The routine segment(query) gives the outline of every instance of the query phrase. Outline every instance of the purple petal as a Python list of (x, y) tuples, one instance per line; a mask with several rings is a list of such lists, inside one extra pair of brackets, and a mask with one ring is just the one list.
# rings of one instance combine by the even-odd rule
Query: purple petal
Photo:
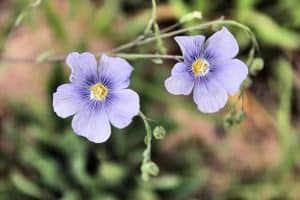
[(179, 62), (175, 64), (173, 68), (172, 67), (171, 75), (176, 75), (174, 74), (182, 73), (187, 71), (187, 69), (186, 65), (182, 62)]
[(190, 94), (193, 88), (194, 82), (194, 80), (188, 72), (183, 72), (185, 73), (180, 73), (172, 75), (167, 79), (165, 81), (165, 86), (168, 92), (175, 95), (186, 95)]
[(111, 132), (111, 129), (108, 118), (104, 110), (105, 109), (102, 109), (96, 112), (96, 111), (89, 109), (85, 108), (87, 109), (81, 109), (74, 117), (72, 121), (72, 127), (75, 133), (81, 136), (85, 137), (90, 141), (96, 143), (101, 143), (107, 141), (110, 136)]
[(220, 58), (232, 58), (236, 56), (239, 50), (238, 44), (236, 40), (233, 35), (229, 32), (227, 28), (223, 27), (220, 31), (218, 31), (211, 36), (207, 41), (207, 46), (205, 50), (206, 57), (207, 56), (212, 56)]
[(237, 59), (232, 59), (224, 61), (218, 62), (217, 61), (215, 72), (215, 77), (218, 82), (223, 86), (230, 95), (233, 95), (237, 93), (242, 83), (246, 78), (248, 73), (248, 69), (245, 64), (241, 61)]
[(204, 79), (202, 80), (198, 80), (200, 81), (195, 84), (193, 95), (194, 102), (197, 104), (198, 109), (202, 112), (207, 113), (211, 113), (219, 111), (220, 109), (224, 107), (227, 101), (228, 97), (224, 88), (218, 83), (215, 80), (211, 79)]
[(137, 93), (132, 90), (128, 89), (121, 89), (115, 93), (113, 99), (107, 104), (106, 105), (106, 111), (108, 115), (109, 119), (112, 124), (113, 125), (118, 128), (123, 128), (127, 126), (131, 123), (133, 117), (137, 115), (139, 115), (138, 114), (140, 110), (139, 97)]
[(205, 40), (205, 37), (201, 35), (197, 35), (199, 36), (177, 36), (174, 38), (175, 40), (178, 44), (184, 56), (188, 55), (193, 54), (193, 52), (201, 51), (202, 46)]
[(84, 81), (87, 76), (91, 76), (96, 74), (97, 70), (97, 62), (94, 55), (90, 53), (86, 52), (80, 54), (76, 52), (72, 52), (74, 53), (71, 53), (67, 56), (66, 61), (67, 65), (71, 68), (72, 72), (70, 76), (70, 81), (73, 82), (80, 82)]
[(53, 95), (53, 105), (54, 111), (59, 117), (64, 118), (68, 117), (74, 114), (79, 110), (81, 102), (80, 100), (80, 96), (78, 95), (78, 91), (75, 85), (71, 84), (63, 84), (57, 88), (57, 90)]
[(125, 60), (121, 58), (114, 57), (110, 57), (105, 55), (102, 55), (100, 61), (100, 76), (102, 75), (111, 79), (113, 83), (115, 88), (113, 89), (119, 89), (126, 88), (128, 87), (130, 82), (129, 78), (133, 70), (132, 66)]

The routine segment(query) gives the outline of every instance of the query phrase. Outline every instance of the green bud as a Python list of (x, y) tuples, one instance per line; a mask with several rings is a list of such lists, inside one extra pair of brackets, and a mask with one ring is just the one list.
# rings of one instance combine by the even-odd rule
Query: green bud
[(260, 71), (262, 70), (264, 66), (264, 62), (262, 58), (254, 58), (250, 67), (250, 73), (251, 75), (255, 75)]
[(154, 162), (150, 161), (142, 165), (141, 169), (142, 173), (143, 174), (147, 174), (155, 176), (158, 175), (159, 171), (159, 168), (158, 167)]
[(156, 140), (157, 139), (163, 139), (165, 137), (166, 133), (166, 131), (164, 127), (162, 126), (156, 126), (154, 129), (153, 134)]
[(190, 21), (194, 19), (198, 19), (198, 20), (202, 19), (202, 13), (199, 11), (194, 11), (192, 12), (187, 14), (180, 18), (180, 23), (182, 23)]
[(155, 64), (163, 64), (163, 60), (160, 58), (155, 58), (151, 60), (153, 61), (152, 62)]
[(240, 123), (245, 119), (246, 115), (247, 114), (243, 111), (238, 112), (234, 111), (235, 112), (231, 112), (225, 116), (224, 123), (225, 130), (226, 129), (231, 128), (231, 127)]
[(243, 81), (241, 88), (241, 90), (243, 90), (251, 86), (252, 82), (252, 81), (249, 77)]
[(148, 181), (150, 179), (150, 175), (155, 176), (157, 176), (159, 172), (159, 168), (154, 162), (150, 161), (148, 161), (148, 162), (142, 165), (141, 168), (142, 174), (142, 178), (144, 181)]
[(246, 117), (246, 113), (243, 111), (240, 112), (235, 115), (235, 120), (236, 124), (238, 124), (242, 122), (245, 118)]
[(147, 162), (147, 168), (149, 169), (147, 169), (149, 173), (150, 174), (154, 176), (158, 175), (159, 171), (159, 167), (153, 162), (149, 162), (148, 164)]
[(232, 113), (230, 113), (226, 115), (224, 120), (224, 124), (223, 124), (225, 128), (226, 129), (230, 128), (234, 125), (234, 121)]

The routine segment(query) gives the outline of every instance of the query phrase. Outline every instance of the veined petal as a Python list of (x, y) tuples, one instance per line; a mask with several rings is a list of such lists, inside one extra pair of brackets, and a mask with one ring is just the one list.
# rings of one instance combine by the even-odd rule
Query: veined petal
[(108, 115), (110, 123), (118, 128), (123, 128), (127, 126), (131, 123), (133, 117), (137, 115), (139, 115), (138, 114), (140, 110), (139, 97), (137, 93), (132, 90), (128, 89), (122, 89), (120, 90), (115, 92), (113, 97), (110, 102), (109, 101), (106, 105), (106, 111)]
[(194, 84), (194, 80), (188, 72), (183, 72), (185, 73), (181, 73), (175, 74), (171, 76), (167, 79), (165, 81), (165, 86), (168, 92), (175, 95), (186, 95), (190, 94), (193, 88)]
[(198, 108), (201, 112), (208, 113), (213, 113), (218, 111), (225, 106), (226, 102), (227, 102), (228, 96), (225, 90), (219, 83), (212, 79), (203, 79), (196, 83), (194, 88), (193, 97), (194, 102), (196, 103)]
[(87, 77), (95, 76), (97, 73), (97, 62), (94, 55), (88, 52), (83, 52), (85, 53), (79, 54), (78, 52), (74, 52), (72, 53), (71, 53), (67, 56), (66, 61), (67, 65), (70, 67), (72, 71), (70, 77), (70, 81), (76, 83), (78, 83), (84, 81), (86, 78)]
[(176, 63), (172, 69), (171, 74), (172, 75), (174, 75), (180, 73), (187, 72), (187, 68), (186, 66), (183, 62), (179, 62), (177, 63)]
[(174, 38), (175, 40), (178, 44), (179, 45), (184, 57), (189, 56), (193, 56), (193, 54), (197, 53), (197, 54), (201, 52), (202, 46), (205, 40), (205, 37), (201, 35), (197, 35), (199, 36), (177, 36)]
[(100, 68), (99, 72), (101, 77), (102, 76), (109, 77), (113, 83), (114, 87), (114, 89), (119, 89), (126, 88), (129, 86), (130, 82), (130, 76), (133, 70), (133, 67), (125, 60), (121, 58), (115, 57), (111, 57), (104, 55), (102, 55), (100, 61)]
[(81, 136), (85, 137), (90, 141), (96, 143), (100, 143), (105, 142), (109, 138), (111, 133), (111, 129), (107, 115), (104, 109), (98, 110), (100, 111), (96, 111), (87, 108), (83, 109), (82, 109), (78, 112), (77, 112), (72, 121), (72, 127), (75, 133)]
[(236, 40), (233, 35), (229, 32), (227, 28), (223, 27), (223, 28), (212, 35), (206, 42), (206, 46), (205, 53), (207, 57), (212, 56), (215, 58), (232, 58), (237, 55), (239, 49), (238, 44)]
[(220, 61), (216, 63), (216, 68), (214, 74), (214, 75), (216, 79), (226, 90), (230, 95), (232, 95), (236, 94), (239, 90), (242, 83), (246, 78), (248, 73), (248, 69), (246, 65), (241, 61), (238, 59), (231, 59), (224, 61)]
[(78, 94), (78, 90), (74, 84), (68, 83), (70, 84), (64, 84), (58, 87), (56, 92), (54, 93), (53, 94), (53, 105), (54, 111), (59, 117), (64, 118), (68, 117), (76, 113), (80, 108), (81, 103), (81, 99), (79, 95)]

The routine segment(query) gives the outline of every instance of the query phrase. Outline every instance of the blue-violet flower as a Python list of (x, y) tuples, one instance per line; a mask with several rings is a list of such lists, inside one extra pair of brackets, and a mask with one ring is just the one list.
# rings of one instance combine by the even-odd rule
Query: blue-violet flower
[(81, 54), (74, 52), (68, 55), (66, 59), (67, 65), (71, 68), (70, 83), (64, 84), (58, 87), (56, 92), (53, 95), (53, 104), (54, 110), (59, 117), (64, 118), (74, 115), (72, 122), (72, 127), (75, 133), (86, 138), (91, 141), (97, 143), (105, 142), (110, 137), (111, 131), (110, 123), (117, 128), (123, 128), (127, 126), (131, 123), (133, 117), (139, 113), (140, 106), (139, 103), (139, 97), (137, 93), (130, 89), (126, 89), (130, 83), (129, 79), (133, 69), (128, 62), (121, 58), (110, 57), (103, 54), (98, 65), (94, 55), (87, 52)]
[(229, 95), (233, 95), (238, 92), (241, 84), (246, 78), (249, 70), (241, 60), (234, 58), (237, 54), (239, 50), (237, 41), (229, 31), (224, 27), (215, 33), (205, 41), (205, 37), (201, 35), (197, 36), (179, 36), (175, 37), (176, 42), (178, 43), (183, 54), (183, 62), (176, 63), (171, 71), (171, 75), (165, 82), (165, 86), (168, 92), (175, 95), (189, 95), (193, 90), (193, 99), (199, 110), (205, 113), (211, 113), (216, 112), (225, 106)]

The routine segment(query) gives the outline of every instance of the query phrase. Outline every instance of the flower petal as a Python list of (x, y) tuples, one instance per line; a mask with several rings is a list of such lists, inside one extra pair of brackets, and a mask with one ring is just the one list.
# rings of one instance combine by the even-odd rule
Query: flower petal
[(104, 109), (100, 109), (102, 110), (96, 112), (96, 111), (86, 108), (85, 109), (81, 109), (74, 117), (72, 121), (72, 127), (75, 133), (81, 136), (85, 137), (90, 141), (96, 143), (101, 143), (107, 141), (110, 136), (111, 132), (111, 129), (108, 118)]
[(237, 59), (232, 59), (228, 60), (219, 62), (216, 64), (215, 75), (216, 79), (226, 90), (230, 95), (233, 95), (237, 93), (242, 83), (246, 78), (248, 73), (248, 69), (246, 65), (241, 61)]
[(131, 123), (133, 117), (137, 115), (139, 115), (138, 114), (140, 110), (139, 97), (137, 93), (132, 90), (128, 89), (122, 89), (118, 91), (117, 91), (112, 98), (107, 104), (106, 102), (106, 111), (108, 115), (109, 119), (112, 124), (113, 125), (118, 128), (123, 128), (127, 126)]
[(174, 38), (176, 42), (177, 42), (180, 47), (181, 50), (184, 57), (189, 56), (191, 56), (196, 52), (200, 53), (202, 48), (202, 46), (205, 40), (205, 37), (201, 35), (197, 35), (199, 36), (177, 36)]
[(171, 76), (167, 79), (165, 81), (165, 86), (168, 92), (175, 95), (187, 95), (191, 93), (194, 83), (194, 81), (190, 74), (187, 72), (183, 72), (185, 73), (181, 73), (175, 74)]
[(207, 57), (208, 57), (212, 56), (217, 58), (232, 58), (237, 55), (237, 54), (239, 50), (238, 44), (236, 40), (233, 35), (229, 32), (227, 28), (223, 27), (223, 28), (212, 35), (206, 42), (207, 48), (206, 46), (205, 53)]
[(119, 89), (126, 88), (129, 86), (130, 82), (129, 78), (133, 70), (133, 67), (125, 60), (121, 58), (115, 57), (111, 57), (104, 55), (102, 55), (100, 61), (100, 76), (103, 76), (108, 77), (113, 81), (114, 89)]
[(187, 72), (187, 68), (186, 66), (183, 62), (179, 62), (177, 63), (176, 63), (172, 69), (171, 74), (172, 75), (174, 75), (180, 73)]
[(200, 81), (195, 84), (193, 95), (193, 99), (197, 106), (200, 111), (206, 113), (213, 113), (218, 111), (225, 106), (226, 102), (227, 102), (228, 96), (224, 88), (214, 80), (212, 79), (205, 79), (199, 80)]
[(71, 68), (72, 72), (70, 76), (70, 81), (75, 83), (76, 82), (81, 82), (87, 79), (85, 78), (91, 76), (96, 75), (97, 69), (97, 62), (94, 55), (88, 52), (83, 52), (85, 53), (79, 54), (78, 52), (75, 52), (71, 53), (67, 56), (66, 61), (67, 65)]
[(53, 94), (53, 105), (54, 111), (59, 117), (64, 118), (68, 117), (74, 114), (79, 110), (81, 103), (80, 97), (78, 94), (78, 90), (75, 85), (70, 83), (71, 84), (64, 84), (58, 87), (56, 92), (54, 93)]

